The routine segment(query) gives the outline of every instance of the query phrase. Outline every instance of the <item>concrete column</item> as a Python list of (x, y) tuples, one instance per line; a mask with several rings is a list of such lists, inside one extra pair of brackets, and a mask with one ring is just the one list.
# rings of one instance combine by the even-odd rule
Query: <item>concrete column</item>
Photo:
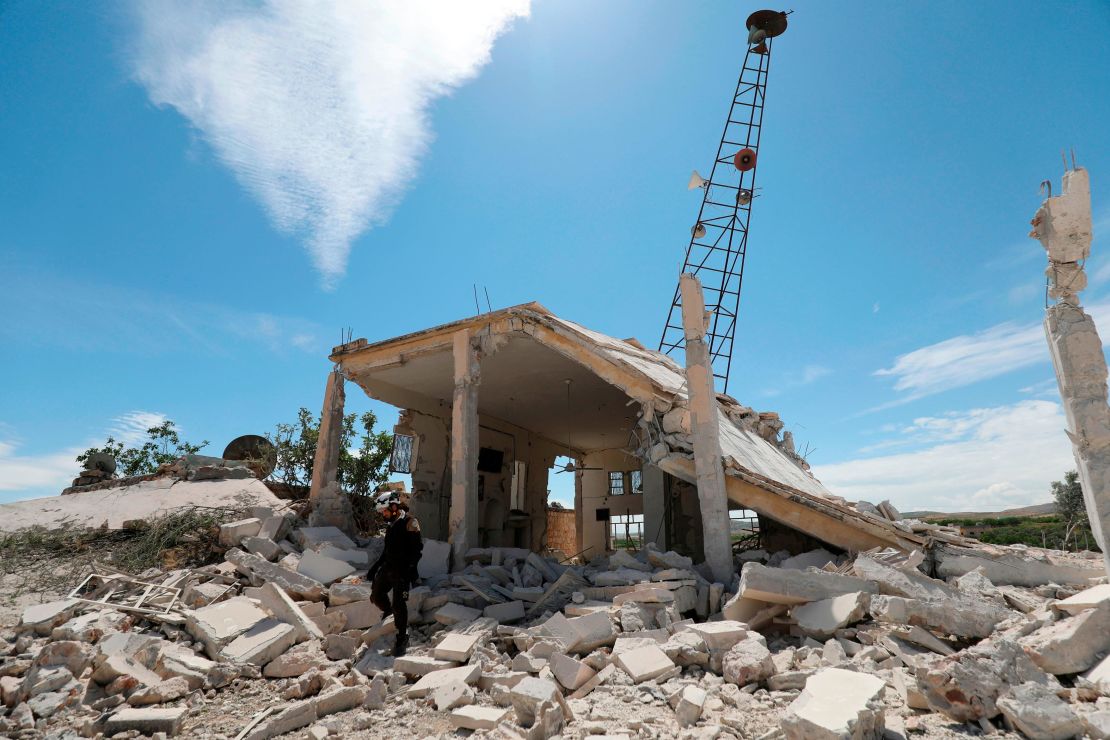
[(1049, 262), (1050, 294), (1058, 302), (1047, 310), (1044, 326), (1055, 370), (1089, 520), (1095, 538), (1103, 553), (1105, 567), (1110, 574), (1110, 554), (1107, 550), (1107, 536), (1110, 532), (1110, 410), (1107, 391), (1107, 367), (1102, 344), (1093, 320), (1081, 307), (1078, 295), (1087, 285), (1082, 263), (1089, 256), (1092, 232), (1089, 180), (1086, 170), (1077, 168), (1064, 173), (1062, 194), (1046, 200), (1034, 216), (1032, 236), (1039, 239), (1047, 252)]
[(454, 382), (451, 434), (451, 506), (449, 524), (449, 535), (455, 564), (460, 566), (468, 549), (478, 546), (478, 529), (480, 522), (477, 492), (478, 476), (477, 465), (479, 449), (478, 394), (480, 375), (479, 353), (468, 330), (460, 330), (453, 336)]
[(653, 542), (662, 550), (671, 549), (667, 539), (666, 525), (665, 521), (667, 508), (665, 485), (665, 473), (656, 466), (645, 464), (642, 469), (643, 483), (643, 496), (644, 530), (645, 542)]
[(698, 495), (701, 512), (705, 559), (716, 581), (722, 583), (731, 583), (734, 571), (731, 547), (727, 495), (719, 437), (719, 417), (709, 348), (705, 340), (707, 325), (702, 288), (699, 280), (693, 274), (683, 274), (680, 279), (683, 324), (685, 336), (686, 369)]
[(350, 534), (354, 531), (351, 503), (341, 488), (338, 479), (338, 471), (345, 398), (343, 375), (338, 369), (329, 374), (325, 392), (310, 490), (311, 511), (309, 519), (311, 526), (335, 526)]

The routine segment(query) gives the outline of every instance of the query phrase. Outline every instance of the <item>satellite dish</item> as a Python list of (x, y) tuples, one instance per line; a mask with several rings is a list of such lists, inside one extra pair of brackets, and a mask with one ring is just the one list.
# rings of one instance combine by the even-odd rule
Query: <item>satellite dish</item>
[(696, 170), (693, 170), (688, 185), (688, 190), (691, 190), (699, 188), (706, 188), (708, 181), (703, 178)]
[(692, 235), (695, 239), (699, 239), (705, 237), (706, 233), (706, 228), (704, 224), (699, 221), (691, 230)]
[(745, 25), (749, 32), (749, 45), (760, 43), (766, 39), (778, 36), (785, 32), (787, 25), (787, 12), (767, 10), (760, 10), (751, 14), (748, 18)]
[(231, 441), (224, 450), (222, 457), (227, 460), (245, 461), (260, 480), (269, 476), (276, 466), (276, 450), (271, 442), (263, 436), (248, 434), (239, 437)]
[(85, 462), (85, 470), (98, 470), (108, 474), (112, 474), (116, 471), (117, 464), (114, 456), (106, 452), (98, 452), (89, 456)]

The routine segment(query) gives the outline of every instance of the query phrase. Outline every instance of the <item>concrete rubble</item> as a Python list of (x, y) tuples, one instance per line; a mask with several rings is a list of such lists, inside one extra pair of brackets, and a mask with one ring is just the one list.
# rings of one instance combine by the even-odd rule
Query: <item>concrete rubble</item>
[[(132, 732), (184, 736), (202, 734), (197, 705), (252, 680), (274, 686), (283, 698), (242, 728), (244, 738), (262, 740), (291, 732), (315, 739), (416, 713), (443, 728), (493, 737), (756, 737), (778, 727), (785, 738), (876, 738), (898, 732), (926, 734), (953, 721), (975, 729), (1007, 727), (1030, 737), (1104, 736), (1110, 728), (1110, 594), (1103, 579), (1025, 587), (993, 584), (982, 568), (939, 580), (915, 552), (836, 553), (832, 549), (735, 557), (737, 573), (729, 584), (707, 582), (705, 571), (682, 555), (649, 547), (569, 564), (515, 548), (472, 548), (451, 570), (446, 543), (432, 543), (426, 577), (409, 592), (411, 651), (401, 659), (390, 656), (394, 627), (369, 601), (370, 590), (353, 564), (379, 546), (375, 540), (356, 540), (329, 526), (300, 527), (294, 517), (256, 509), (255, 516), (223, 525), (224, 562), (189, 572), (144, 573), (147, 583), (184, 583), (207, 599), (182, 603), (160, 616), (122, 612), (71, 600), (32, 606), (0, 645), (0, 734), (35, 737), (64, 727), (86, 737)], [(275, 562), (252, 551), (264, 526), (286, 558)], [(712, 610), (708, 600), (680, 596), (714, 587), (721, 595)]]

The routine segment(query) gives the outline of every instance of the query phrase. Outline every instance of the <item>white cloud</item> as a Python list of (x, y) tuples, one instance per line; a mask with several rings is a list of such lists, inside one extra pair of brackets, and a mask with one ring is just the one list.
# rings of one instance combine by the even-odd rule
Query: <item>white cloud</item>
[(167, 417), (159, 412), (151, 412), (136, 410), (115, 418), (109, 428), (108, 433), (118, 441), (128, 446), (133, 446), (147, 439), (147, 430), (160, 425), (166, 421)]
[(1049, 484), (1075, 466), (1060, 404), (1045, 400), (1026, 400), (1012, 405), (948, 413), (940, 416), (918, 418), (902, 430), (900, 441), (923, 448), (915, 450), (818, 466), (813, 470), (831, 491), (852, 500), (890, 500), (902, 510), (985, 511), (1046, 502), (1051, 499)]
[(432, 103), (475, 76), (489, 60), (494, 41), (516, 18), (528, 16), (529, 0), (484, 0), (478, 3), (437, 0), (349, 2), (300, 1), (136, 2), (134, 6), (138, 29), (133, 62), (135, 75), (156, 104), (172, 106), (200, 130), (222, 161), (263, 204), (279, 229), (304, 236), (314, 263), (327, 284), (344, 274), (351, 241), (367, 228), (386, 219), (412, 178), (433, 137), (428, 112)]
[[(895, 378), (894, 390), (907, 393), (901, 399), (876, 408), (885, 408), (1002, 375), (1009, 372), (1036, 364), (1049, 362), (1049, 352), (1041, 323), (1022, 325), (1007, 321), (974, 334), (957, 336), (898, 356), (891, 367), (875, 371), (874, 375)], [(1110, 302), (1102, 302), (1086, 307), (1105, 337), (1110, 326)]]
[(880, 303), (877, 301), (873, 304), (872, 311), (875, 314), (879, 313), (880, 309)]
[(18, 455), (18, 443), (11, 441), (0, 441), (0, 495), (9, 492), (20, 492), (18, 496), (6, 495), (2, 497), (10, 500), (40, 496), (56, 495), (71, 483), (81, 467), (74, 460), (85, 448), (76, 447), (39, 455)]

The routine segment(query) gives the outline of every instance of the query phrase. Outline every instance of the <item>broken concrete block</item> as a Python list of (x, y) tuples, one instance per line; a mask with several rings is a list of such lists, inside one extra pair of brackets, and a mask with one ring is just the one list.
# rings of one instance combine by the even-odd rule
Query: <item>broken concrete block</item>
[(261, 526), (261, 521), (256, 518), (248, 518), (223, 524), (219, 528), (219, 543), (223, 546), (229, 548), (238, 546), (243, 538), (258, 536)]
[(355, 567), (346, 562), (322, 555), (312, 550), (304, 550), (297, 568), (298, 573), (326, 585), (345, 577), (355, 572)]
[(347, 563), (358, 570), (363, 571), (367, 570), (370, 564), (369, 555), (366, 550), (360, 549), (350, 550), (336, 547), (332, 545), (324, 545), (317, 551), (320, 555)]
[(433, 650), (433, 656), (437, 659), (462, 663), (468, 660), (479, 640), (480, 635), (474, 634), (448, 633), (444, 638)]
[(186, 612), (186, 631), (203, 644), (210, 658), (218, 661), (221, 649), (240, 635), (269, 616), (254, 600), (240, 596), (222, 602)]
[(766, 602), (790, 605), (822, 600), (855, 592), (878, 593), (878, 586), (871, 582), (857, 578), (819, 571), (800, 571), (766, 567), (758, 563), (746, 563), (742, 572), (739, 593), (742, 597)]
[(262, 672), (266, 678), (285, 678), (301, 676), (313, 669), (324, 665), (327, 661), (318, 641), (310, 641), (296, 646), (266, 664)]
[(382, 611), (369, 600), (346, 603), (331, 607), (326, 610), (326, 614), (340, 613), (345, 617), (344, 630), (366, 629), (372, 627), (380, 623), (382, 619)]
[(136, 731), (143, 735), (150, 736), (160, 732), (172, 737), (180, 732), (182, 722), (188, 711), (186, 707), (175, 707), (173, 708), (123, 708), (112, 714), (105, 722), (104, 731), (105, 736), (111, 736), (121, 732)]
[(188, 682), (184, 677), (174, 677), (150, 686), (143, 687), (135, 690), (127, 698), (127, 702), (133, 706), (142, 706), (169, 702), (174, 701), (188, 694), (190, 690)]
[(699, 636), (704, 642), (708, 649), (727, 651), (734, 645), (747, 637), (749, 633), (745, 624), (732, 620), (722, 620), (720, 621), (699, 623), (688, 625), (685, 630)]
[(1103, 695), (1110, 696), (1110, 655), (1107, 655), (1094, 665), (1092, 668), (1082, 675), (1083, 678), (1097, 688)]
[(256, 536), (257, 537), (246, 537), (242, 539), (241, 546), (249, 552), (271, 561), (277, 560), (284, 552), (277, 543), (270, 539)]
[(367, 696), (368, 690), (365, 686), (346, 686), (319, 694), (316, 700), (316, 709), (318, 717), (322, 717), (339, 712), (350, 710), (361, 705)]
[(481, 666), (476, 664), (434, 671), (425, 675), (410, 688), (407, 693), (408, 697), (418, 698), (426, 696), (437, 687), (458, 681), (467, 684), (472, 684), (476, 682), (481, 672)]
[(1081, 718), (1084, 724), (1084, 729), (1087, 735), (1094, 740), (1105, 740), (1110, 739), (1110, 710), (1102, 710), (1084, 714)]
[(561, 698), (561, 694), (556, 684), (547, 680), (532, 677), (528, 677), (516, 684), (510, 691), (510, 698), (517, 717), (518, 723), (524, 726), (531, 726), (535, 721), (542, 706), (547, 703), (558, 704)]
[(1084, 725), (1075, 712), (1048, 687), (1037, 683), (1024, 683), (1011, 688), (997, 700), (998, 708), (1014, 727), (1028, 737), (1037, 740), (1065, 740), (1080, 735), (1084, 729)]
[(819, 569), (830, 563), (835, 563), (836, 559), (835, 555), (822, 548), (821, 548), (787, 558), (778, 564), (780, 568), (799, 570), (805, 570), (810, 567)]
[(872, 617), (878, 622), (920, 626), (937, 630), (944, 633), (970, 638), (990, 636), (998, 623), (1007, 616), (1006, 610), (997, 608), (985, 601), (973, 602), (968, 600), (957, 602), (952, 600), (938, 601), (923, 601), (901, 597), (876, 595), (871, 597), (869, 608)]
[(792, 702), (781, 721), (781, 728), (787, 740), (828, 740), (878, 738), (882, 737), (884, 728), (884, 716), (881, 697), (885, 682), (876, 676), (835, 668), (829, 668), (818, 672), (809, 678), (802, 693)]
[(626, 550), (618, 550), (608, 557), (610, 569), (626, 568), (646, 572), (651, 572), (654, 567), (638, 559)]
[(511, 713), (511, 709), (499, 707), (489, 707), (472, 705), (462, 707), (451, 712), (448, 719), (452, 727), (461, 729), (478, 730), (494, 730), (503, 722), (507, 721)]
[(423, 676), (435, 671), (459, 667), (457, 662), (425, 656), (411, 655), (395, 658), (393, 666), (393, 670), (409, 676)]
[(310, 725), (318, 719), (316, 705), (317, 700), (313, 698), (299, 701), (290, 704), (258, 725), (245, 736), (242, 740), (268, 740), (273, 737)]
[(224, 647), (220, 653), (223, 658), (237, 664), (247, 664), (263, 666), (284, 653), (297, 642), (297, 630), (291, 625), (272, 619), (265, 619), (240, 635)]
[(58, 641), (77, 641), (89, 643), (94, 643), (105, 635), (129, 629), (134, 620), (121, 612), (104, 609), (99, 609), (75, 616), (60, 626), (53, 629), (50, 635), (51, 640)]
[(474, 689), (465, 683), (457, 681), (436, 687), (431, 693), (432, 701), (437, 711), (445, 711), (474, 703), (475, 695)]
[(996, 700), (1012, 686), (1030, 682), (1038, 683), (1054, 690), (1059, 687), (1059, 682), (1036, 665), (1015, 641), (1002, 638), (992, 638), (948, 657), (939, 658), (916, 672), (918, 688), (924, 693), (930, 708), (960, 722), (975, 721), (996, 716), (999, 711)]
[(864, 618), (867, 612), (870, 595), (864, 592), (855, 592), (796, 606), (791, 611), (791, 616), (803, 632), (818, 639), (827, 639), (837, 631)]
[(612, 586), (627, 586), (649, 581), (650, 579), (650, 574), (634, 569), (618, 569), (607, 571), (601, 571), (595, 574), (591, 579), (595, 586), (601, 587)]
[(669, 603), (674, 601), (675, 597), (673, 592), (669, 589), (658, 587), (641, 587), (633, 591), (615, 595), (612, 602), (614, 606), (621, 606), (626, 603)]
[(449, 565), (450, 561), (451, 547), (450, 543), (437, 540), (425, 539), (420, 561), (418, 563), (418, 573), (421, 579), (426, 579), (447, 575), (450, 571)]
[(331, 545), (339, 548), (351, 550), (357, 549), (357, 544), (335, 526), (322, 526), (320, 527), (305, 527), (294, 530), (291, 538), (304, 549), (317, 550), (325, 545)]
[(287, 517), (280, 515), (272, 515), (261, 518), (261, 526), (257, 536), (268, 538), (276, 542), (280, 542), (288, 535), (290, 527), (290, 522)]
[(434, 612), (433, 618), (440, 623), (449, 626), (462, 623), (470, 622), (482, 616), (482, 611), (470, 608), (454, 602), (448, 602)]
[(675, 708), (675, 713), (680, 727), (689, 727), (695, 724), (701, 717), (707, 697), (706, 691), (698, 686), (686, 686), (682, 691), (678, 702)]
[(328, 604), (332, 607), (359, 601), (366, 601), (371, 599), (372, 587), (371, 583), (351, 583), (337, 582), (330, 585), (328, 589)]
[(546, 667), (548, 663), (547, 659), (536, 656), (528, 651), (523, 651), (512, 658), (511, 666), (513, 671), (517, 671), (531, 673), (538, 673)]
[(68, 599), (64, 600), (49, 602), (28, 607), (22, 614), (19, 626), (21, 630), (33, 630), (38, 636), (49, 636), (55, 628), (67, 622), (72, 616), (79, 603), (73, 600)]
[(105, 686), (110, 686), (113, 690), (106, 692), (110, 694), (133, 690), (140, 686), (153, 686), (162, 682), (163, 678), (147, 668), (134, 659), (124, 655), (109, 655), (98, 663), (91, 676), (91, 680), (98, 684)]
[(655, 678), (669, 671), (675, 667), (674, 663), (656, 643), (622, 652), (614, 657), (614, 663), (627, 673), (634, 683), (638, 683)]
[(584, 663), (572, 657), (562, 653), (554, 653), (550, 660), (552, 672), (558, 682), (571, 691), (575, 691), (596, 675), (596, 671)]
[(1110, 651), (1110, 602), (1102, 602), (1097, 606), (1084, 611), (1079, 614), (1048, 625), (1019, 640), (1020, 644), (1033, 661), (1044, 670), (1055, 675), (1069, 674), (1085, 671), (1093, 666), (1100, 655)]
[(733, 645), (724, 655), (722, 659), (722, 674), (725, 679), (741, 687), (753, 683), (762, 682), (775, 673), (775, 667), (770, 652), (764, 643), (755, 639), (746, 639)]
[(953, 647), (930, 632), (918, 626), (913, 626), (906, 628), (893, 630), (892, 634), (906, 641), (942, 655), (953, 655), (956, 651)]
[(245, 575), (256, 577), (262, 581), (271, 581), (295, 598), (311, 601), (320, 601), (324, 594), (324, 585), (315, 579), (286, 569), (275, 563), (271, 563), (260, 557), (234, 547), (225, 554), (225, 558), (235, 566), (237, 571)]
[(572, 644), (567, 647), (568, 651), (573, 651), (581, 653), (588, 653), (599, 647), (613, 644), (619, 631), (607, 613), (603, 612), (597, 612), (566, 620), (574, 632), (576, 638)]
[(295, 602), (279, 587), (273, 583), (267, 582), (258, 590), (258, 598), (261, 603), (276, 618), (294, 627), (297, 641), (302, 641), (310, 639), (323, 639), (323, 633)]
[(1070, 597), (1056, 602), (1052, 607), (1058, 610), (1063, 611), (1075, 616), (1086, 609), (1097, 607), (1102, 603), (1110, 600), (1110, 584), (1101, 584), (1076, 593)]
[(647, 548), (645, 551), (649, 563), (656, 568), (673, 568), (687, 570), (693, 569), (693, 560), (686, 556), (684, 556), (672, 551), (662, 552), (652, 548)]
[(482, 612), (483, 616), (495, 619), (502, 624), (506, 624), (514, 622), (524, 618), (525, 612), (523, 602), (518, 600), (488, 605)]

